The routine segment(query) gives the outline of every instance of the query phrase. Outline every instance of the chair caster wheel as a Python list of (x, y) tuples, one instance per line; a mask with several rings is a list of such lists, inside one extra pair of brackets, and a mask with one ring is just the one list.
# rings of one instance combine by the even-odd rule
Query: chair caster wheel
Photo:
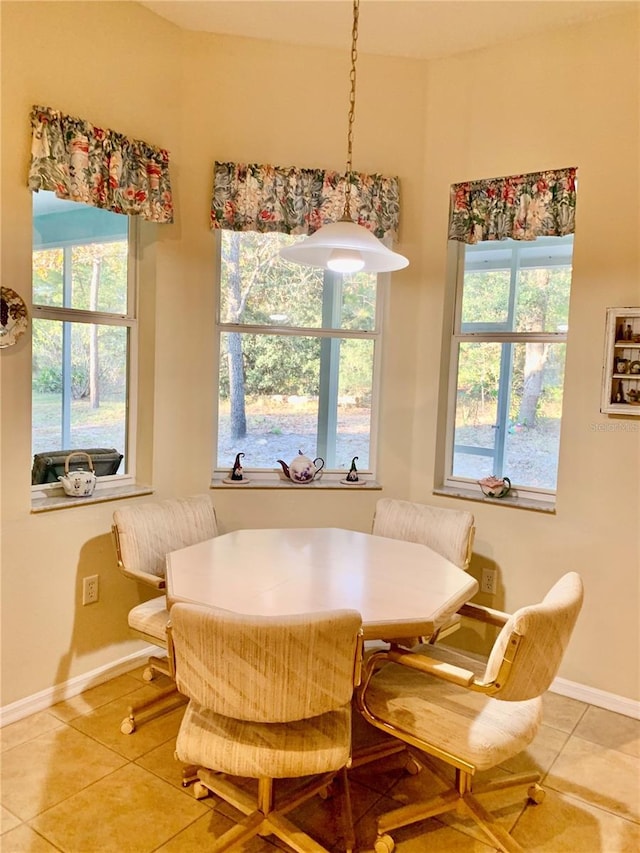
[(330, 783), (319, 791), (319, 795), (322, 800), (327, 800), (333, 797), (334, 791), (333, 785), (334, 784)]
[(130, 718), (125, 718), (122, 722), (120, 727), (121, 733), (126, 734), (130, 734), (134, 732), (136, 728), (134, 720)]
[(393, 839), (388, 835), (384, 835), (377, 838), (374, 845), (374, 849), (375, 853), (391, 853), (394, 849), (395, 845)]
[(155, 676), (152, 668), (147, 666), (143, 672), (142, 677), (145, 682), (149, 682), (153, 681)]
[(206, 798), (209, 794), (209, 789), (202, 782), (198, 781), (194, 783), (193, 791), (195, 799), (199, 800)]
[(407, 773), (413, 776), (418, 775), (422, 769), (421, 766), (415, 758), (409, 757), (405, 765), (405, 769)]
[(527, 793), (529, 798), (533, 803), (538, 804), (542, 803), (545, 800), (546, 792), (539, 784), (535, 783), (529, 787)]

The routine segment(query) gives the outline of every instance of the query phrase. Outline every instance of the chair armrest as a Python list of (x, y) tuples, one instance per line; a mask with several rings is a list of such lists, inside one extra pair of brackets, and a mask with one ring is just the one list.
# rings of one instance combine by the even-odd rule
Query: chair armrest
[(475, 673), (458, 666), (435, 659), (421, 653), (398, 651), (392, 649), (386, 654), (389, 661), (439, 678), (446, 681), (465, 687), (471, 686), (476, 677)]
[(362, 692), (366, 691), (369, 682), (374, 672), (386, 663), (393, 663), (422, 672), (463, 687), (470, 687), (476, 680), (476, 674), (470, 670), (442, 661), (430, 657), (424, 654), (396, 648), (378, 650), (370, 655), (365, 663)]
[(150, 573), (132, 570), (120, 565), (121, 570), (124, 575), (129, 578), (140, 582), (159, 590), (164, 590), (166, 587), (166, 582), (164, 578)]
[(497, 627), (502, 627), (510, 617), (510, 614), (477, 604), (465, 603), (457, 612), (461, 615), (479, 621), (493, 625)]

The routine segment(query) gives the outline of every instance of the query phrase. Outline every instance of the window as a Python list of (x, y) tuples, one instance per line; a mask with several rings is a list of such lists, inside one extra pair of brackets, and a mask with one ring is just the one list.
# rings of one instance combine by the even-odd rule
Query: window
[(131, 283), (134, 266), (131, 262), (133, 224), (129, 217), (74, 202), (59, 200), (52, 192), (33, 193), (33, 237), (32, 444), (33, 454), (75, 449), (114, 448), (124, 456), (117, 474), (132, 473), (132, 451), (128, 441), (131, 398), (130, 368), (135, 354), (135, 289)]
[(471, 245), (451, 242), (455, 255), (456, 303), (451, 355), (451, 379), (445, 485), (461, 485), (461, 481), (472, 483), (490, 474), (511, 479), (513, 485), (539, 499), (551, 500), (556, 489), (571, 276), (573, 237), (542, 237), (532, 241), (486, 241)]
[(235, 232), (223, 230), (217, 233), (220, 256), (220, 292), (218, 324), (219, 380), (217, 446), (217, 468), (230, 468), (237, 452), (244, 452), (243, 465), (250, 469), (275, 469), (279, 458), (289, 463), (299, 450), (308, 456), (325, 459), (325, 470), (348, 468), (353, 457), (358, 456), (358, 470), (374, 470), (376, 384), (380, 354), (381, 277), (368, 273), (340, 274), (291, 264), (279, 258), (279, 249), (297, 239), (278, 233)]

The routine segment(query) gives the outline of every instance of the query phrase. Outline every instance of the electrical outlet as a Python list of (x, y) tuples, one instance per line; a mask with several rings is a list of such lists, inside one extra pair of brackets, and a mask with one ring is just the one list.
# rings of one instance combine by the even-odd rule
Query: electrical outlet
[(92, 576), (88, 576), (83, 579), (83, 595), (82, 604), (86, 605), (97, 602), (99, 598), (99, 575), (94, 575)]
[(497, 570), (490, 568), (483, 568), (482, 571), (481, 582), (481, 586), (480, 588), (482, 593), (486, 593), (495, 596), (497, 583)]

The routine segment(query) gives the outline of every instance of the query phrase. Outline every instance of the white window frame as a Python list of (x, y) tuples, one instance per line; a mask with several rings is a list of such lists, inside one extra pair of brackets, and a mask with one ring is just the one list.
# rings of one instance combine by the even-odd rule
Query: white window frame
[[(314, 337), (320, 339), (364, 339), (373, 341), (373, 372), (372, 376), (369, 445), (369, 468), (358, 468), (358, 472), (374, 484), (378, 465), (378, 443), (383, 344), (383, 332), (386, 316), (386, 305), (390, 279), (390, 273), (376, 273), (376, 306), (374, 326), (370, 331), (333, 328), (224, 323), (220, 316), (222, 279), (222, 229), (215, 232), (215, 262), (214, 271), (216, 286), (214, 376), (219, 378), (222, 333), (239, 332), (245, 334)], [(213, 451), (215, 460), (212, 485), (222, 477), (228, 475), (230, 467), (218, 467), (219, 386), (216, 381), (213, 430)], [(281, 482), (278, 472), (270, 468), (246, 468), (255, 484), (263, 486), (270, 483)], [(344, 469), (325, 468), (321, 479), (313, 486), (338, 482), (345, 476)], [(340, 280), (340, 274), (324, 270), (324, 281), (331, 277)], [(324, 378), (320, 375), (321, 384)], [(251, 488), (251, 483), (246, 487)]]
[[(128, 328), (127, 393), (127, 425), (125, 433), (125, 456), (127, 468), (126, 473), (96, 477), (95, 492), (121, 487), (133, 487), (136, 483), (136, 448), (138, 381), (138, 322), (137, 317), (139, 224), (136, 217), (128, 217), (127, 286), (127, 308), (124, 314), (61, 307), (32, 303), (33, 318), (63, 322), (108, 325)], [(46, 497), (56, 497), (65, 494), (59, 482), (31, 486), (32, 497), (39, 499)], [(82, 242), (77, 240), (68, 240), (49, 245), (45, 248), (61, 248), (65, 250)], [(40, 247), (34, 247), (33, 251), (38, 251)]]
[[(508, 343), (521, 344), (529, 342), (556, 343), (567, 343), (569, 331), (541, 333), (519, 332), (500, 330), (499, 326), (504, 324), (485, 324), (484, 330), (462, 331), (462, 309), (464, 282), (466, 244), (459, 241), (449, 241), (448, 285), (454, 292), (453, 320), (449, 356), (449, 361), (443, 487), (455, 493), (462, 489), (471, 496), (483, 497), (482, 491), (476, 480), (453, 476), (454, 442), (458, 376), (458, 358), (461, 344), (466, 342), (485, 343)], [(557, 490), (545, 489), (517, 485), (513, 494), (526, 500), (544, 505), (555, 504)], [(515, 251), (512, 257), (511, 274), (512, 280), (519, 270), (519, 250), (537, 244), (544, 244), (545, 238), (539, 238), (535, 241), (528, 241), (521, 246), (514, 241), (510, 243)], [(494, 269), (505, 269), (504, 264), (496, 264)], [(514, 288), (510, 287), (510, 298), (513, 303)], [(496, 250), (501, 248), (501, 242), (495, 241)], [(568, 243), (574, 237), (570, 234), (564, 241)], [(507, 506), (510, 502), (503, 499), (502, 503)], [(559, 261), (558, 266), (567, 265)], [(510, 303), (510, 314), (514, 306)], [(481, 268), (489, 269), (486, 264)]]

